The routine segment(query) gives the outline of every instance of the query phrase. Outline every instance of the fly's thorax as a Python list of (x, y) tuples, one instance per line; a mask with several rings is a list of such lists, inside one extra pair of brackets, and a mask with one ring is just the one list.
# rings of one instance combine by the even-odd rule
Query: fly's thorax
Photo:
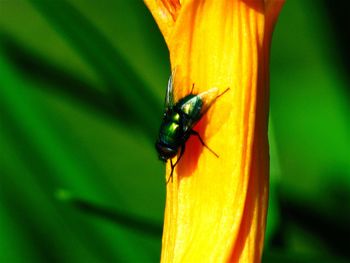
[(181, 121), (182, 117), (180, 113), (175, 111), (171, 111), (169, 114), (168, 118), (169, 122), (172, 122), (177, 124), (181, 124)]
[(177, 112), (171, 109), (166, 112), (161, 125), (158, 139), (156, 143), (156, 148), (158, 152), (160, 159), (164, 161), (175, 156), (177, 153), (179, 148), (183, 142), (183, 128), (182, 121), (183, 117), (182, 117), (181, 113)]
[(163, 121), (160, 128), (159, 137), (159, 141), (163, 142), (164, 144), (169, 145), (172, 147), (178, 147), (182, 142), (181, 137), (182, 139), (183, 133), (183, 127), (182, 120), (183, 118), (180, 113), (177, 112), (173, 110), (169, 111), (168, 111), (164, 117)]

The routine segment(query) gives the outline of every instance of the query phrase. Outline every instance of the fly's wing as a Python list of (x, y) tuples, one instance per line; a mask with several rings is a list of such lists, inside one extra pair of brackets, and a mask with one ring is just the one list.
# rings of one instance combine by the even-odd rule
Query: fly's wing
[(173, 86), (174, 85), (173, 81), (175, 76), (176, 71), (176, 67), (172, 72), (171, 76), (169, 77), (168, 84), (166, 92), (165, 101), (165, 111), (173, 107), (174, 103)]
[(180, 109), (190, 117), (188, 123), (186, 123), (185, 128), (187, 129), (191, 129), (201, 118), (208, 110), (210, 107), (215, 101), (218, 96), (218, 88), (212, 88), (208, 90), (197, 95), (195, 95), (191, 98), (183, 103), (180, 108)]
[(218, 97), (218, 93), (219, 89), (215, 87), (208, 90), (197, 95), (201, 100), (203, 104), (202, 105), (201, 112), (201, 116), (205, 114), (215, 101)]

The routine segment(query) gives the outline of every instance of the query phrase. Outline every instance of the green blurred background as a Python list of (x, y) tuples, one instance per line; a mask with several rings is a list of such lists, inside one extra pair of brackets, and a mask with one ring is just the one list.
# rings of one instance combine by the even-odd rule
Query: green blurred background
[[(163, 164), (158, 160), (153, 146), (161, 119), (164, 93), (170, 70), (167, 49), (158, 28), (142, 1), (113, 0), (0, 0), (0, 262), (159, 262), (165, 193)], [(348, 262), (350, 258), (350, 180), (349, 77), (348, 72), (350, 59), (346, 1), (317, 1), (289, 0), (284, 6), (273, 39), (271, 63), (271, 104), (270, 131), (271, 157), (271, 194), (265, 252), (263, 262)]]

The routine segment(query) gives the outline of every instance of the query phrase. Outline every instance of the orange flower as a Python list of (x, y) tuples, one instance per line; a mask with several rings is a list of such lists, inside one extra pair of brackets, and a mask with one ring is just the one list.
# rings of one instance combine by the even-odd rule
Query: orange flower
[[(197, 138), (191, 138), (187, 141), (185, 154), (174, 171), (173, 182), (167, 183), (167, 193), (161, 262), (260, 262), (263, 246), (267, 208), (269, 172), (269, 159), (267, 129), (269, 102), (268, 77), (268, 67), (269, 49), (273, 27), (283, 3), (281, 0), (144, 0), (152, 13), (164, 37), (169, 49), (172, 68), (176, 68), (174, 90), (178, 99), (190, 93), (192, 84), (195, 83), (195, 92), (202, 92), (217, 86), (222, 93), (228, 86), (231, 90), (219, 98), (194, 129), (198, 131), (208, 146), (218, 154), (218, 159), (209, 151), (202, 147)], [(168, 164), (167, 175), (171, 172)]]

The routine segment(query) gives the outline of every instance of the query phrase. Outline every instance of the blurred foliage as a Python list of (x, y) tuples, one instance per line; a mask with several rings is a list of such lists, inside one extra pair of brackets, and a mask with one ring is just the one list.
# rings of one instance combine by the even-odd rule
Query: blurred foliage
[[(64, 0), (57, 1), (33, 0), (0, 0), (0, 242), (0, 262), (155, 262), (159, 260), (164, 199), (164, 181), (163, 166), (157, 159), (153, 144), (161, 118), (164, 90), (169, 73), (168, 55), (165, 44), (149, 12), (141, 1), (104, 1)], [(350, 206), (349, 79), (346, 72), (349, 55), (341, 27), (346, 8), (340, 3), (331, 5), (322, 1), (287, 0), (274, 33), (271, 63), (271, 107), (270, 130), (271, 158), (271, 189), (266, 248), (263, 262), (344, 262), (350, 259)]]

